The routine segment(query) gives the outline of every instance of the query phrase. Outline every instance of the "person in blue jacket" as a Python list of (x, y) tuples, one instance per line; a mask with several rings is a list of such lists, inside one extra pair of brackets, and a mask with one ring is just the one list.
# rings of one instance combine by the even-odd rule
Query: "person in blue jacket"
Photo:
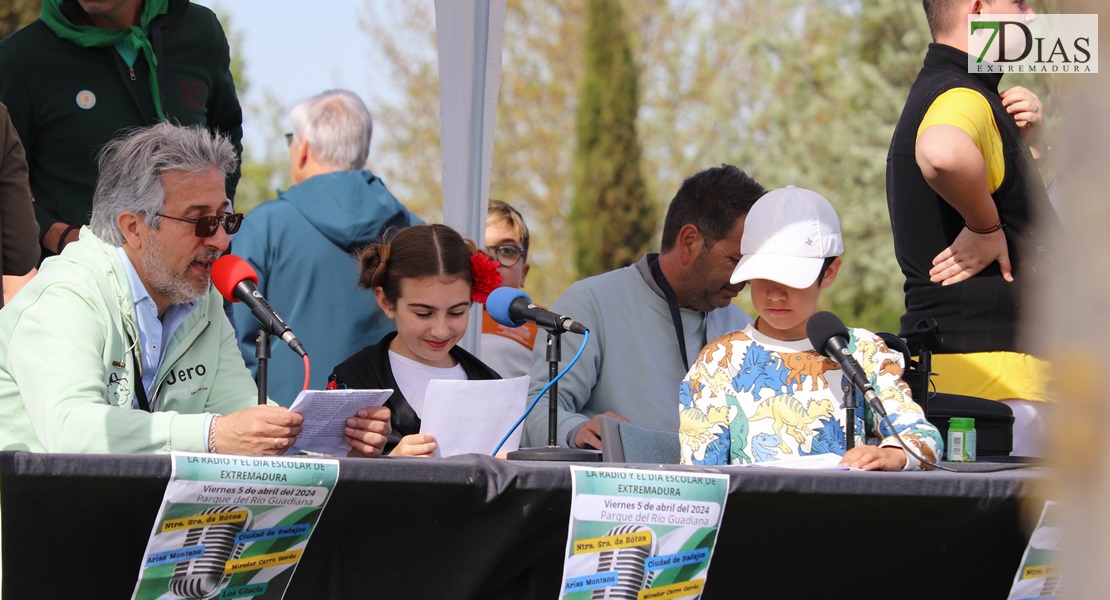
[[(302, 101), (291, 110), (290, 165), (293, 187), (251, 211), (232, 242), (231, 251), (253, 265), (259, 276), (258, 289), (303, 341), (312, 363), (324, 367), (315, 369), (308, 386), (313, 389), (324, 389), (329, 369), (363, 347), (374, 343), (396, 328), (382, 313), (370, 291), (358, 287), (360, 268), (356, 254), (390, 229), (423, 223), (391, 194), (382, 181), (365, 167), (372, 135), (372, 117), (358, 96), (347, 90), (329, 90)], [(282, 406), (290, 406), (304, 385), (303, 360), (283, 344), (273, 344), (268, 380), (268, 396)], [(256, 337), (259, 326), (246, 306), (234, 304), (234, 322), (238, 342), (246, 363), (257, 378)]]

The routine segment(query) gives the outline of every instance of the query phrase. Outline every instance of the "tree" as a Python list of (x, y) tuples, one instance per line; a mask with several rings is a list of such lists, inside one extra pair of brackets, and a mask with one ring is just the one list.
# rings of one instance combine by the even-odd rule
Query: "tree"
[(236, 190), (235, 211), (247, 213), (261, 203), (276, 197), (276, 188), (290, 186), (288, 155), (273, 150), (282, 146), (280, 141), (283, 135), (281, 124), (285, 109), (272, 93), (267, 91), (262, 102), (255, 105), (247, 105), (244, 100), (252, 83), (246, 75), (246, 67), (240, 51), (244, 38), (243, 32), (235, 27), (229, 15), (218, 12), (218, 18), (225, 31), (231, 51), (231, 63), (230, 68), (236, 87), (236, 93), (243, 106), (244, 119), (254, 118), (267, 122), (267, 141), (261, 152), (244, 145), (242, 159), (241, 177)]
[[(573, 264), (574, 250), (570, 241), (576, 120), (580, 83), (584, 75), (583, 25), (586, 5), (580, 0), (509, 0), (505, 22), (502, 77), (496, 127), (490, 195), (509, 202), (522, 211), (532, 230), (530, 295), (540, 303), (550, 303), (578, 276)], [(732, 23), (746, 22), (749, 1), (727, 0), (714, 6), (710, 16), (703, 3), (663, 0), (624, 1), (629, 42), (641, 83), (637, 130), (643, 145), (644, 198), (656, 212), (646, 231), (659, 232), (663, 209), (686, 176), (725, 161), (740, 143), (745, 117), (743, 91), (749, 70), (736, 60), (735, 45), (743, 36)], [(377, 49), (371, 60), (381, 63), (399, 89), (399, 98), (380, 96), (370, 102), (378, 124), (377, 166), (395, 194), (426, 219), (439, 219), (441, 198), (438, 96), (434, 15), (429, 4), (382, 5), (368, 1), (364, 27)]]
[(41, 0), (7, 0), (0, 4), (0, 40), (35, 20), (41, 11)]
[[(654, 207), (656, 232), (664, 208), (687, 175), (727, 162), (741, 167), (768, 188), (794, 184), (823, 193), (838, 210), (846, 240), (845, 268), (823, 299), (823, 307), (840, 313), (845, 321), (874, 330), (894, 330), (903, 311), (901, 272), (896, 265), (885, 199), (885, 160), (891, 134), (930, 40), (920, 5), (907, 6), (904, 0), (780, 0), (775, 2), (654, 0), (624, 0), (625, 24), (638, 75), (640, 104), (635, 128), (641, 142), (645, 196)], [(491, 178), (491, 194), (521, 209), (534, 233), (528, 291), (539, 303), (549, 303), (576, 278), (567, 234), (577, 222), (571, 215), (578, 85), (584, 76), (583, 37), (586, 4), (581, 0), (510, 0), (505, 25), (502, 78)], [(438, 106), (434, 20), (429, 5), (401, 5), (399, 15), (374, 14), (366, 27), (400, 92), (400, 99), (382, 99), (375, 113), (384, 138), (378, 149), (383, 177), (402, 201), (436, 211), (441, 201)], [(1055, 103), (1043, 77), (1006, 78), (1006, 85), (1026, 84), (1045, 100), (1051, 133)], [(414, 209), (433, 220), (436, 213)], [(620, 216), (605, 212), (601, 220)]]
[(897, 330), (897, 319), (903, 311), (902, 276), (895, 260), (885, 197), (885, 159), (892, 132), (929, 40), (924, 18), (917, 10), (906, 10), (904, 0), (879, 0), (847, 4), (833, 0), (788, 0), (751, 10), (744, 55), (758, 84), (745, 91), (751, 116), (747, 124), (744, 143), (735, 155), (736, 164), (756, 164), (759, 181), (770, 188), (792, 184), (818, 191), (837, 208), (845, 241), (845, 262), (837, 282), (822, 295), (822, 306), (839, 314), (846, 322), (879, 331)]
[[(640, 105), (636, 129), (641, 140), (645, 197), (655, 210), (653, 245), (657, 243), (664, 209), (684, 178), (702, 169), (735, 159), (737, 149), (751, 142), (745, 132), (751, 116), (748, 93), (758, 88), (753, 69), (746, 59), (748, 22), (771, 11), (755, 9), (747, 0), (726, 0), (712, 4), (666, 0), (624, 1), (625, 22), (640, 81)], [(585, 5), (581, 0), (509, 0), (505, 22), (502, 77), (495, 136), (490, 195), (509, 202), (522, 211), (532, 230), (528, 292), (538, 303), (549, 303), (576, 279), (570, 235), (577, 96), (583, 74), (583, 29)], [(375, 168), (398, 197), (426, 219), (440, 219), (441, 191), (435, 22), (428, 3), (382, 4), (368, 0), (363, 25), (376, 50), (369, 59), (382, 65), (398, 89), (397, 95), (372, 95), (369, 103), (376, 119)], [(759, 178), (761, 163), (736, 163)]]
[[(522, 212), (531, 230), (529, 293), (539, 303), (549, 303), (575, 278), (567, 238), (572, 179), (575, 94), (581, 74), (581, 44), (574, 42), (581, 35), (581, 4), (576, 1), (541, 0), (527, 3), (512, 1), (508, 2), (502, 53), (503, 65), (489, 196), (506, 201)], [(371, 60), (382, 65), (399, 90), (398, 98), (371, 93), (369, 104), (376, 122), (374, 158), (376, 170), (399, 199), (427, 221), (442, 220), (442, 193), (438, 83), (434, 16), (430, 3), (381, 4), (368, 2), (363, 26), (377, 48)]]
[(636, 128), (638, 105), (638, 76), (623, 21), (624, 15), (618, 0), (588, 0), (585, 18), (585, 71), (577, 113), (574, 195), (571, 216), (575, 242), (574, 253), (579, 278), (611, 270), (635, 262), (651, 244), (651, 236), (654, 231), (655, 205), (646, 198), (646, 187), (641, 171), (641, 150)]
[(383, 64), (400, 91), (401, 98), (385, 98), (372, 89), (367, 103), (375, 122), (374, 132), (377, 148), (376, 171), (400, 200), (411, 210), (430, 222), (442, 222), (442, 170), (440, 141), (439, 98), (434, 11), (433, 3), (379, 3), (367, 0), (367, 17), (360, 23), (374, 42), (376, 54), (371, 60)]

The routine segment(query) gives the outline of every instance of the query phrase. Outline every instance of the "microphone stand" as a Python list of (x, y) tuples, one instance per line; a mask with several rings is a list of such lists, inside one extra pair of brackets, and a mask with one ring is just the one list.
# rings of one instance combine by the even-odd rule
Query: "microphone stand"
[(920, 399), (915, 397), (914, 399), (921, 407), (927, 419), (929, 414), (929, 395), (931, 379), (931, 352), (928, 348), (924, 347), (919, 351), (918, 367), (922, 372), (925, 379), (924, 388), (920, 395)]
[(848, 389), (844, 393), (844, 402), (846, 418), (845, 428), (846, 438), (846, 451), (852, 449), (855, 444), (855, 412), (857, 408), (855, 385), (849, 385)]
[[(597, 462), (601, 460), (601, 453), (584, 449), (559, 447), (557, 440), (557, 416), (558, 412), (557, 395), (558, 383), (554, 382), (548, 390), (548, 438), (546, 447), (527, 448), (507, 453), (508, 460), (583, 462)], [(549, 380), (554, 381), (558, 374), (561, 357), (561, 334), (556, 331), (549, 330), (546, 345), (546, 355), (549, 367)]]
[(260, 328), (256, 340), (256, 355), (258, 367), (257, 372), (258, 404), (263, 405), (267, 404), (268, 360), (271, 356), (270, 339), (270, 332), (265, 328)]

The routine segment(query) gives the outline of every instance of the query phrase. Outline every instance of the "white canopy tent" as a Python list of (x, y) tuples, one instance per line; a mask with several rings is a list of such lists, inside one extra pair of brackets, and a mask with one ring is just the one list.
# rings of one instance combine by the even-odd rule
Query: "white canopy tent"
[[(484, 245), (485, 218), (488, 204), (493, 144), (501, 71), (501, 51), (507, 0), (435, 0), (435, 8), (439, 65), (443, 203), (444, 223), (480, 245)], [(478, 340), (481, 329), (481, 306), (476, 305), (471, 312), (466, 334), (459, 344), (478, 356)]]

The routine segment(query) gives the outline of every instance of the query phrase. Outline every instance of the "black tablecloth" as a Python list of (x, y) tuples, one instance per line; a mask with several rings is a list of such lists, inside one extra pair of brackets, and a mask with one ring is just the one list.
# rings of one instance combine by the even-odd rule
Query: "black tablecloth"
[[(1022, 501), (1031, 501), (1044, 470), (1026, 469), (987, 473), (876, 473), (748, 468), (666, 467), (675, 470), (723, 472), (730, 475), (730, 493), (703, 598), (937, 597), (956, 589), (961, 598), (1005, 598), (1030, 532), (1022, 521)], [(521, 463), (470, 455), (441, 460), (401, 459), (341, 460), (340, 479), (298, 566), (286, 599), (398, 598), (557, 599), (569, 518), (571, 477), (567, 464)], [(143, 554), (171, 470), (169, 456), (83, 456), (1, 452), (0, 473), (4, 598), (127, 598), (133, 592)]]

